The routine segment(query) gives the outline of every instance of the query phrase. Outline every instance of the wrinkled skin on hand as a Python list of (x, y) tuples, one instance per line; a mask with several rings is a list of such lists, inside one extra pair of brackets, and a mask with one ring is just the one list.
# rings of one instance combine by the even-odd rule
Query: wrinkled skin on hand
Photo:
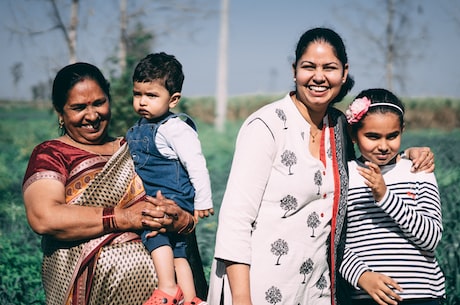
[(193, 231), (195, 227), (195, 222), (193, 216), (179, 207), (174, 201), (166, 198), (158, 191), (156, 197), (146, 196), (145, 200), (151, 204), (150, 207), (147, 207), (142, 210), (142, 220), (141, 220), (143, 228), (152, 229), (152, 231), (146, 237), (151, 237), (157, 235), (158, 233), (171, 232), (176, 232), (182, 234), (187, 234)]

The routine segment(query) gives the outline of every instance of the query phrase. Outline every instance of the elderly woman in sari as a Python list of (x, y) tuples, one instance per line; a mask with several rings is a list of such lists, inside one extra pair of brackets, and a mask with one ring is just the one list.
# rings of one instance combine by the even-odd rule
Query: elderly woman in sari
[(142, 304), (150, 295), (157, 283), (153, 264), (136, 231), (148, 228), (157, 232), (172, 231), (186, 234), (192, 232), (195, 225), (193, 217), (179, 208), (174, 202), (163, 197), (160, 192), (155, 198), (145, 196), (141, 181), (135, 173), (125, 140), (110, 136), (108, 130), (111, 117), (109, 84), (97, 67), (84, 63), (77, 63), (65, 67), (59, 71), (54, 81), (52, 97), (54, 109), (57, 113), (62, 136), (39, 144), (32, 153), (23, 183), (23, 196), (28, 220), (32, 229), (42, 236), (42, 249), (44, 253), (42, 273), (47, 304)]

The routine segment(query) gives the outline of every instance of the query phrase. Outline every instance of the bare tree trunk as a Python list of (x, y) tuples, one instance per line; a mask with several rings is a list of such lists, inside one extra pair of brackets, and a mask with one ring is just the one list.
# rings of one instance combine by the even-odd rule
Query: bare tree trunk
[(225, 122), (226, 118), (227, 104), (227, 78), (228, 68), (227, 64), (228, 42), (228, 28), (229, 8), (229, 4), (230, 0), (221, 0), (221, 19), (220, 32), (219, 43), (218, 66), (217, 76), (216, 105), (216, 115), (215, 126), (218, 131), (224, 131)]
[(127, 24), (128, 20), (127, 13), (127, 0), (120, 0), (120, 30), (119, 53), (119, 63), (120, 73), (124, 72), (126, 68), (127, 46)]
[(79, 0), (72, 0), (71, 9), (71, 18), (70, 23), (68, 29), (62, 19), (58, 8), (55, 0), (50, 0), (53, 7), (53, 13), (56, 19), (57, 24), (56, 27), (60, 29), (64, 36), (66, 41), (69, 52), (69, 63), (75, 63), (77, 60), (76, 52), (77, 44), (77, 34), (78, 20)]
[(386, 41), (387, 45), (385, 53), (386, 63), (386, 77), (387, 89), (393, 90), (393, 80), (394, 70), (393, 72), (395, 58), (394, 31), (393, 25), (395, 13), (395, 6), (394, 0), (387, 0), (387, 7), (388, 17), (387, 21), (386, 30)]

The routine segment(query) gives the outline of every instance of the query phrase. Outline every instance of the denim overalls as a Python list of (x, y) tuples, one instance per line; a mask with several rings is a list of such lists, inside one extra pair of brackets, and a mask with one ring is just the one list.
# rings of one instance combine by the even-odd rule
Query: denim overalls
[[(126, 137), (129, 147), (130, 153), (134, 162), (135, 170), (142, 180), (147, 195), (155, 196), (159, 189), (165, 197), (173, 200), (183, 209), (193, 214), (195, 190), (191, 183), (186, 170), (178, 159), (169, 159), (161, 155), (156, 145), (155, 140), (159, 126), (171, 118), (180, 117), (185, 117), (185, 122), (196, 130), (195, 123), (185, 114), (175, 114), (170, 112), (155, 121), (149, 121), (142, 117), (137, 123), (128, 130)], [(175, 257), (185, 257), (185, 239), (181, 235), (173, 233), (159, 234), (152, 238), (146, 238), (145, 235), (150, 232), (145, 230), (142, 234), (142, 239), (149, 252), (160, 246), (169, 245), (173, 248)]]

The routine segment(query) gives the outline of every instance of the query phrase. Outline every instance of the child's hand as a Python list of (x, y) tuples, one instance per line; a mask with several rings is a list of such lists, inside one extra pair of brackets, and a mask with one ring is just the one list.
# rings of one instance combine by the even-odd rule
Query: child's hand
[(402, 288), (398, 284), (398, 283), (391, 278), (383, 274), (371, 271), (367, 271), (362, 274), (358, 280), (358, 286), (364, 290), (379, 304), (383, 305), (390, 304), (395, 305), (399, 303), (402, 299), (394, 290), (401, 292)]
[(198, 222), (198, 219), (201, 218), (209, 217), (210, 215), (214, 215), (214, 211), (213, 208), (209, 208), (211, 209), (201, 210), (195, 210), (194, 213), (194, 217), (197, 222)]
[(365, 184), (371, 188), (375, 201), (380, 201), (386, 193), (387, 188), (379, 167), (379, 166), (371, 162), (364, 162), (368, 168), (358, 167), (358, 171), (363, 178), (365, 178)]

